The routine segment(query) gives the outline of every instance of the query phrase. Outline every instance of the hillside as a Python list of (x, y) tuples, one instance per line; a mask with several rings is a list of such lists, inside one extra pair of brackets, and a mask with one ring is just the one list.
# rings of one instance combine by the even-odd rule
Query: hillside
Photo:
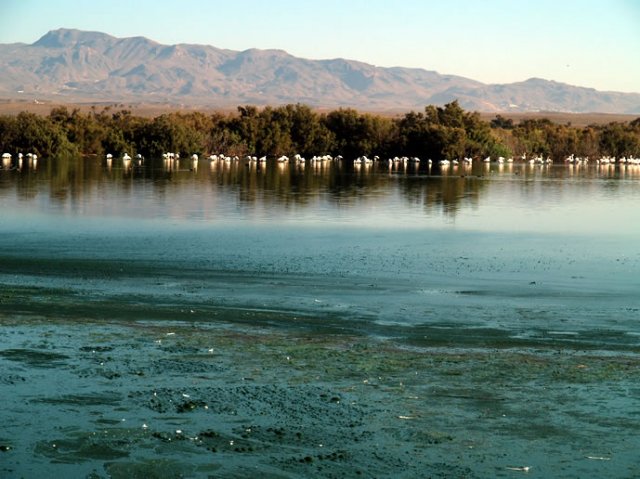
[(316, 107), (352, 107), (365, 110), (390, 111), (421, 109), (428, 104), (441, 105), (457, 99), (464, 109), (488, 112), (560, 111), (640, 114), (640, 93), (603, 92), (535, 78), (512, 84), (486, 84), (463, 77), (419, 69), (401, 68), (383, 68), (347, 59), (311, 60), (295, 57), (283, 51), (251, 49), (242, 52), (220, 49), (211, 46), (186, 44), (163, 45), (143, 37), (117, 38), (104, 33), (64, 29), (49, 32), (31, 45), (21, 43), (0, 45), (0, 64), (4, 65), (0, 81), (0, 97), (7, 99), (43, 100), (61, 102), (139, 102), (223, 108), (242, 104), (271, 105), (290, 103), (303, 103)]

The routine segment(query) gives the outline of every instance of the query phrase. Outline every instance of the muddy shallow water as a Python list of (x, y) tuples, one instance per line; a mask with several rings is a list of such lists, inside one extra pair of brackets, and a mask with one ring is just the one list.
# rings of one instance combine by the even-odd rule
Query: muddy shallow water
[(69, 161), (49, 159), (32, 168), (0, 170), (0, 387), (4, 401), (0, 413), (0, 477), (248, 477), (259, 474), (265, 477), (639, 477), (640, 413), (640, 212), (640, 176), (632, 169), (498, 167), (479, 165), (468, 171), (360, 169), (333, 164), (319, 168), (270, 165), (262, 171), (246, 165), (166, 165), (159, 161), (132, 167), (89, 159)]

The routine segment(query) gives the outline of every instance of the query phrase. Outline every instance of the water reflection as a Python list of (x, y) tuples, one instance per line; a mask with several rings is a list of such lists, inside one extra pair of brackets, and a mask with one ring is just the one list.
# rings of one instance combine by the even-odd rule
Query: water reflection
[(11, 156), (2, 156), (2, 162), (0, 168), (0, 170), (4, 170), (9, 171), (14, 170), (21, 171), (25, 169), (36, 170), (38, 164), (38, 160), (37, 156), (30, 154), (24, 156), (21, 154), (15, 158)]
[[(187, 158), (132, 159), (88, 157), (90, 158), (3, 159), (0, 175), (0, 201), (9, 206), (15, 197), (24, 207), (69, 212), (76, 214), (145, 217), (177, 217), (206, 220), (243, 217), (267, 220), (289, 213), (295, 218), (313, 216), (327, 220), (342, 216), (356, 219), (364, 216), (377, 217), (376, 221), (402, 221), (410, 216), (415, 219), (433, 216), (455, 218), (461, 211), (474, 212), (487, 202), (510, 202), (523, 208), (558, 201), (567, 201), (567, 196), (595, 198), (599, 195), (608, 197), (628, 183), (640, 180), (640, 165), (558, 165), (518, 163), (464, 163), (441, 166), (436, 164), (386, 161), (358, 164), (347, 161), (315, 161), (282, 162), (227, 158), (215, 160)], [(490, 198), (499, 189), (503, 197), (497, 200)]]

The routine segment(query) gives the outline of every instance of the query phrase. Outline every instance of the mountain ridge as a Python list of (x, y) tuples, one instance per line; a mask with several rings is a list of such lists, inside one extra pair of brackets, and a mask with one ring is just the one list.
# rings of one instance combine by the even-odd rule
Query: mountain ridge
[(428, 104), (443, 105), (456, 99), (464, 109), (486, 112), (556, 111), (581, 113), (590, 112), (640, 114), (640, 94), (603, 91), (534, 77), (523, 81), (505, 84), (487, 84), (471, 79), (424, 69), (401, 67), (381, 67), (354, 60), (341, 58), (314, 60), (296, 57), (283, 50), (251, 48), (239, 52), (207, 45), (184, 43), (165, 45), (141, 36), (118, 38), (102, 32), (62, 28), (48, 32), (32, 44), (0, 44), (0, 64), (5, 65), (0, 81), (0, 96), (13, 99), (30, 98), (54, 101), (101, 101), (167, 103), (207, 107), (227, 107), (240, 104), (273, 105), (288, 103), (304, 103), (314, 107), (349, 107), (368, 110), (421, 110)]

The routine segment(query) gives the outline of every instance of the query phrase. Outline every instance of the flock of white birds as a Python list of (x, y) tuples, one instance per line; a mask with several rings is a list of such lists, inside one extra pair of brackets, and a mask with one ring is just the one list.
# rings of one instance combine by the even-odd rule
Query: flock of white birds
[[(411, 164), (415, 165), (426, 164), (429, 168), (435, 163), (430, 159), (423, 161), (419, 157), (398, 156), (382, 160), (377, 156), (369, 157), (363, 155), (351, 160), (354, 166), (379, 164), (388, 165), (390, 169), (395, 166)], [(477, 160), (485, 164), (495, 163), (506, 164), (520, 163), (532, 165), (551, 165), (555, 163), (551, 158), (540, 155), (529, 157), (524, 153), (517, 161), (512, 157), (507, 158), (500, 156), (495, 158), (487, 157)], [(341, 162), (346, 160), (340, 155), (335, 156), (327, 155), (314, 156), (308, 159), (296, 153), (292, 158), (282, 155), (275, 158), (275, 162), (282, 164), (294, 163), (298, 165), (310, 164), (322, 164), (328, 162)], [(256, 163), (267, 163), (267, 156), (247, 156), (243, 157), (220, 154), (212, 154), (206, 158), (212, 162), (219, 162), (230, 163), (235, 162)], [(590, 162), (598, 165), (640, 165), (640, 157), (628, 156), (617, 158), (613, 156), (603, 156)], [(437, 165), (443, 168), (459, 166), (472, 166), (475, 160), (469, 156), (464, 158), (451, 160), (445, 159), (438, 161)], [(590, 165), (589, 157), (582, 157), (572, 154), (564, 159), (564, 163), (570, 165)], [(37, 160), (37, 155), (32, 153), (23, 154), (18, 152), (18, 163), (16, 167), (20, 168), (25, 158), (32, 166)], [(139, 153), (132, 158), (127, 152), (119, 158), (125, 162), (134, 161), (140, 165), (145, 158)], [(180, 161), (180, 153), (167, 152), (161, 155), (166, 162)], [(2, 165), (6, 170), (12, 166), (12, 155), (8, 153), (2, 153)], [(200, 158), (197, 154), (192, 154), (189, 158), (195, 168)], [(106, 154), (107, 163), (111, 163), (114, 159), (113, 154)]]
[[(435, 163), (431, 158), (423, 161), (419, 157), (398, 156), (384, 160), (377, 156), (370, 157), (363, 155), (350, 161), (355, 165), (385, 164), (390, 167), (400, 164), (412, 164), (416, 165), (425, 164), (431, 167)], [(512, 157), (506, 158), (501, 156), (494, 158), (489, 156), (476, 161), (486, 164), (494, 163), (501, 164), (507, 164), (520, 163), (532, 165), (551, 165), (555, 163), (549, 156), (536, 155), (529, 157), (524, 153), (517, 161)], [(283, 155), (273, 158), (275, 162), (281, 164), (293, 163), (297, 164), (335, 162), (345, 161), (342, 155), (333, 156), (329, 155), (314, 156), (308, 159), (296, 153), (292, 158)], [(223, 162), (227, 163), (244, 161), (246, 163), (267, 163), (267, 156), (247, 156), (243, 157), (235, 156), (228, 156), (224, 154), (212, 154), (206, 158), (213, 162)], [(610, 156), (603, 156), (593, 161), (598, 165), (640, 165), (640, 159), (632, 156), (618, 158)], [(470, 157), (450, 160), (444, 159), (437, 162), (440, 167), (459, 166), (457, 165), (470, 166), (474, 165), (474, 159)], [(564, 164), (579, 165), (589, 164), (589, 157), (582, 157), (572, 154), (564, 159)], [(180, 160), (180, 155), (176, 153), (164, 153), (162, 157), (166, 160)], [(194, 162), (199, 160), (198, 154), (194, 154), (189, 158)]]
[(21, 170), (26, 162), (30, 168), (34, 168), (37, 166), (38, 156), (35, 154), (30, 152), (25, 155), (18, 153), (17, 158), (17, 163), (13, 165), (12, 156), (10, 153), (3, 153), (2, 158), (1, 169), (14, 169)]

